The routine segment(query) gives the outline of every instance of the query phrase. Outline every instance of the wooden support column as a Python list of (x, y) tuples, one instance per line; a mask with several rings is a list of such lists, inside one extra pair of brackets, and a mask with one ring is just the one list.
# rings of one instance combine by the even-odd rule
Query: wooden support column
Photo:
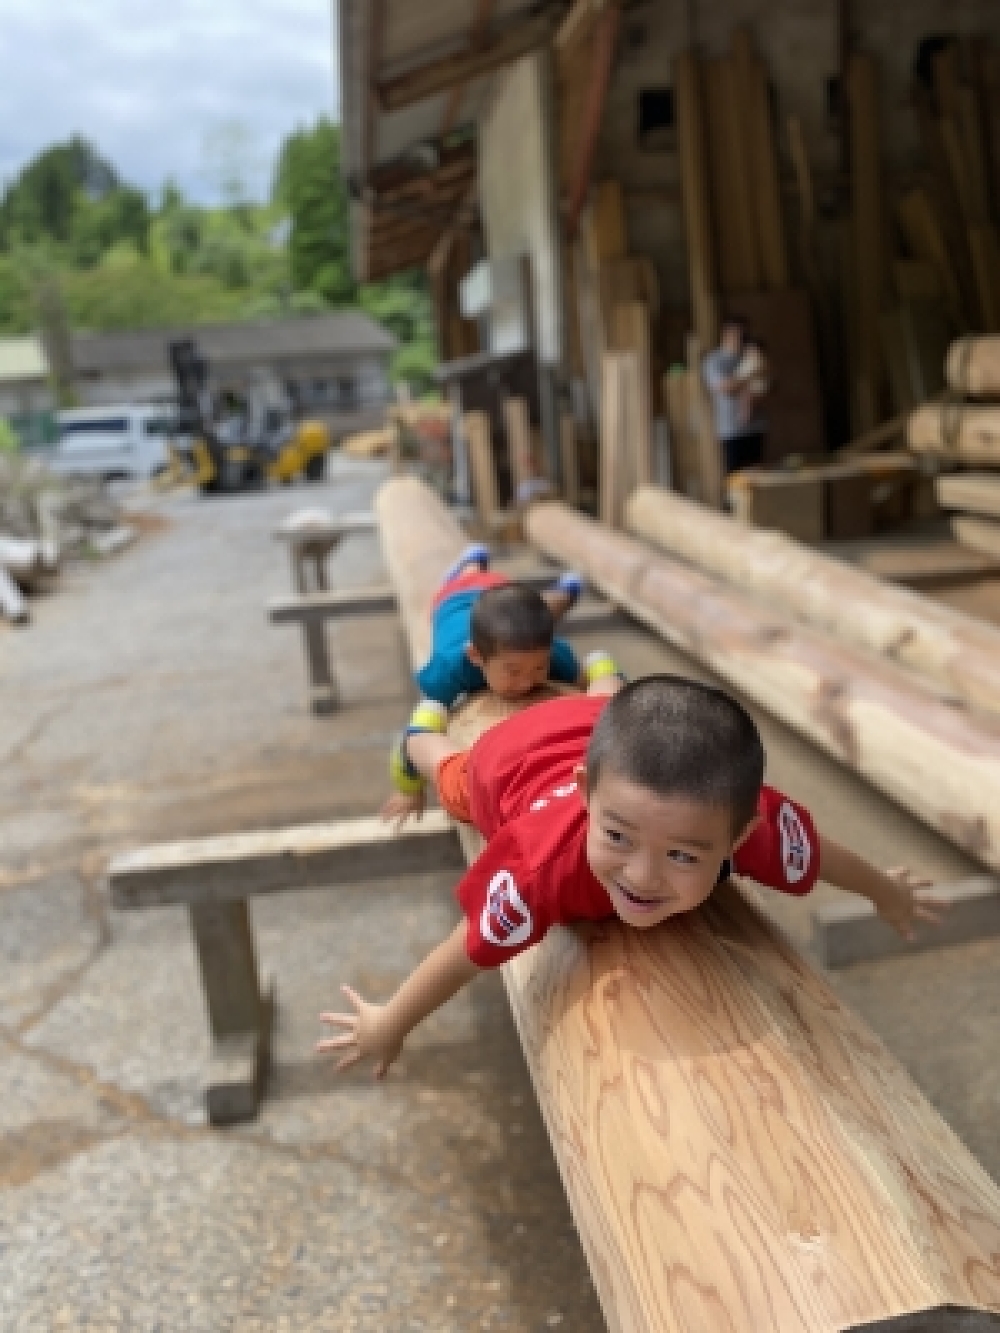
[(189, 915), (213, 1042), (211, 1065), (205, 1094), (208, 1116), (211, 1124), (227, 1124), (255, 1117), (266, 1079), (274, 1003), (273, 990), (261, 990), (248, 906), (245, 901), (191, 905)]
[(481, 519), (488, 526), (493, 522), (499, 510), (496, 466), (489, 418), (485, 412), (477, 411), (464, 414), (460, 423), (468, 449), (475, 505)]
[[(646, 932), (610, 920), (587, 942), (572, 930), (558, 930), (504, 967), (503, 977), (541, 1110), (609, 1328), (630, 1333), (730, 1333), (845, 1333), (866, 1328), (951, 1333), (995, 1325), (989, 1312), (1000, 1312), (1000, 1192), (885, 1049), (736, 886), (718, 889), (704, 907)], [(434, 591), (442, 571), (463, 547), (465, 536), (426, 486), (402, 478), (383, 484), (376, 501), (387, 560), (411, 638), (411, 657), (421, 661)], [(527, 517), (532, 536), (554, 527), (542, 548), (601, 568), (601, 582), (615, 582), (630, 563), (616, 551), (637, 545), (559, 505), (541, 505)], [(457, 732), (466, 744), (499, 715), (489, 702)], [(476, 835), (466, 829), (463, 843), (472, 854)]]
[(681, 187), (694, 329), (703, 347), (714, 347), (718, 334), (717, 285), (707, 168), (708, 163), (701, 66), (696, 52), (688, 51), (679, 55), (675, 61), (674, 79), (679, 140)]
[(849, 64), (849, 92), (852, 133), (852, 173), (854, 244), (858, 333), (858, 373), (855, 388), (857, 433), (874, 428), (882, 418), (884, 371), (879, 322), (886, 290), (886, 245), (878, 100), (878, 73), (875, 59), (869, 55), (854, 53)]

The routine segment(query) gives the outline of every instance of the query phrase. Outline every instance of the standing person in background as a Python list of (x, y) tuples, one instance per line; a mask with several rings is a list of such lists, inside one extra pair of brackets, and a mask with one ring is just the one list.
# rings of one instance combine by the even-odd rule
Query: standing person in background
[(727, 476), (742, 469), (760, 466), (763, 460), (766, 423), (759, 403), (768, 389), (766, 363), (762, 374), (758, 356), (751, 357), (745, 368), (743, 364), (748, 348), (757, 348), (757, 344), (748, 343), (745, 321), (730, 315), (723, 320), (719, 346), (704, 357), (703, 374), (712, 399), (716, 431), (723, 453), (724, 472)]

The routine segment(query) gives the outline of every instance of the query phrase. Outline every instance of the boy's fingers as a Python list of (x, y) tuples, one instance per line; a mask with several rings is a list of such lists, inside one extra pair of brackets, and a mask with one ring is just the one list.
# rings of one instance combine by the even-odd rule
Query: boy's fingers
[(324, 1053), (357, 1045), (356, 1033), (351, 1032), (323, 1039), (316, 1044), (316, 1051)]
[(360, 1012), (364, 1005), (362, 998), (348, 985), (344, 984), (341, 988), (342, 993), (347, 997), (358, 1012)]
[(913, 911), (916, 918), (935, 924), (940, 924), (947, 910), (947, 905), (939, 903), (918, 903)]
[(358, 1050), (349, 1053), (338, 1060), (335, 1066), (335, 1071), (340, 1072), (357, 1063), (361, 1058), (361, 1052)]
[(356, 1014), (351, 1014), (324, 1012), (319, 1015), (320, 1021), (329, 1025), (349, 1026), (353, 1027), (356, 1026), (358, 1020)]

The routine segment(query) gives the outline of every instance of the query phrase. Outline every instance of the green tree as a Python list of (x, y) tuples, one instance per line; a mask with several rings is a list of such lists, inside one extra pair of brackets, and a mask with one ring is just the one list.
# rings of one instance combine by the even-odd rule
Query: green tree
[(292, 280), (295, 290), (314, 290), (331, 306), (353, 304), (357, 290), (351, 273), (348, 198), (341, 174), (340, 127), (322, 116), (311, 129), (300, 129), (285, 141), (277, 164), (273, 194), (275, 202), (286, 210), (291, 220), (289, 259)]

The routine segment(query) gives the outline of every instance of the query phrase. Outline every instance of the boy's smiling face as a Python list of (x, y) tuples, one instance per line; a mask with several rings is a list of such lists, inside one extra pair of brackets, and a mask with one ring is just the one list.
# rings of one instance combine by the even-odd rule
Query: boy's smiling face
[(689, 911), (707, 899), (716, 883), (723, 863), (755, 827), (756, 818), (734, 837), (731, 809), (681, 795), (661, 796), (611, 771), (602, 772), (593, 791), (588, 791), (586, 771), (581, 765), (574, 775), (589, 812), (586, 853), (591, 870), (610, 896), (617, 917), (633, 927), (648, 928), (674, 915)]

